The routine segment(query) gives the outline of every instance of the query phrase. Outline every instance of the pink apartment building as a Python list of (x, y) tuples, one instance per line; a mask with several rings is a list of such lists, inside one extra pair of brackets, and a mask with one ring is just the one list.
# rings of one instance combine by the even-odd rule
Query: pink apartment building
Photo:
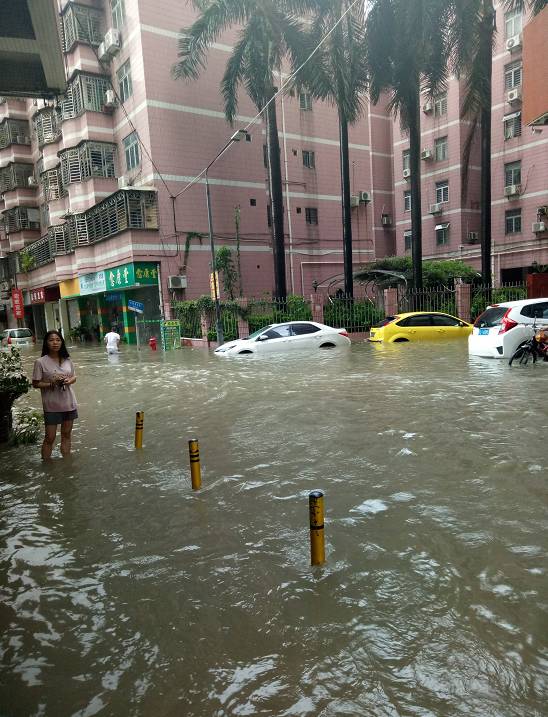
[[(523, 31), (529, 19), (520, 8), (509, 13), (497, 6), (497, 38), (493, 56), (492, 152), (492, 273), (495, 284), (523, 281), (536, 264), (540, 266), (548, 264), (548, 130), (524, 125), (521, 118), (523, 77), (522, 52), (527, 36)], [(456, 79), (451, 79), (447, 91), (430, 101), (425, 98), (421, 118), (423, 147), (421, 167), (422, 186), (423, 258), (460, 258), (479, 269), (481, 265), (478, 233), (480, 220), (479, 199), (480, 166), (478, 143), (473, 145), (467, 178), (467, 191), (463, 195), (463, 151), (470, 125), (458, 118), (465, 87)], [(409, 142), (394, 122), (394, 176), (397, 237), (397, 254), (410, 253), (411, 232), (408, 152)], [(547, 27), (548, 9), (533, 21)], [(543, 42), (548, 40), (546, 29)]]
[[(231, 129), (225, 121), (219, 87), (233, 38), (227, 37), (212, 47), (207, 68), (197, 83), (172, 80), (171, 69), (177, 58), (177, 32), (195, 19), (187, 5), (176, 0), (107, 0), (83, 3), (59, 2), (63, 30), (68, 90), (58, 101), (4, 99), (0, 107), (0, 177), (4, 226), (1, 248), (4, 253), (26, 250), (23, 270), (16, 276), (24, 297), (27, 321), (34, 320), (38, 335), (55, 325), (68, 330), (82, 323), (96, 333), (117, 322), (131, 336), (134, 330), (133, 315), (126, 310), (129, 298), (145, 303), (145, 318), (169, 317), (171, 300), (209, 294), (210, 253), (207, 238), (207, 215), (203, 180), (184, 193), (179, 194), (223, 146), (236, 128), (249, 125), (257, 111), (242, 90), (236, 127)], [(278, 107), (285, 191), (287, 285), (289, 293), (311, 294), (313, 282), (325, 283), (343, 271), (337, 111), (290, 91)], [(264, 123), (251, 124), (247, 136), (222, 157), (209, 172), (216, 246), (235, 247), (236, 211), (240, 220), (242, 283), (245, 296), (258, 296), (273, 289), (273, 266), (264, 151)], [(390, 121), (382, 110), (374, 107), (351, 132), (351, 176), (356, 205), (353, 209), (355, 266), (393, 250)]]

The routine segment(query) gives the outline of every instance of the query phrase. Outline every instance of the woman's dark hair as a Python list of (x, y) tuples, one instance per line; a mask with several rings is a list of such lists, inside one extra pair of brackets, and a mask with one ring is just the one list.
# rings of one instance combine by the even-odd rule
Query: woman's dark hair
[(50, 330), (45, 334), (42, 347), (42, 351), (41, 356), (49, 355), (49, 350), (47, 342), (49, 337), (53, 335), (57, 335), (61, 341), (61, 346), (59, 350), (59, 355), (60, 359), (68, 359), (70, 355), (66, 347), (64, 339), (62, 335), (59, 331), (55, 330)]

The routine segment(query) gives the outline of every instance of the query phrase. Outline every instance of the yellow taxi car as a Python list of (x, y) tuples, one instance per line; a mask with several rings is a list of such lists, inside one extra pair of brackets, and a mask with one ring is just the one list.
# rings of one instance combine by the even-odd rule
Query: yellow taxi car
[(387, 317), (371, 328), (369, 341), (376, 342), (385, 342), (389, 343), (430, 340), (440, 340), (456, 338), (465, 338), (472, 332), (473, 326), (466, 321), (445, 313), (437, 312), (409, 312)]

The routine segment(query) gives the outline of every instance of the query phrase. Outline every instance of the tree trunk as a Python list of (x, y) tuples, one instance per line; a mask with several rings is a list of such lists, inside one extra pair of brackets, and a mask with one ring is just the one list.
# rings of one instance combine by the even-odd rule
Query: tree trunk
[(480, 228), (481, 266), (483, 281), (487, 286), (491, 286), (492, 281), (491, 268), (491, 250), (492, 246), (491, 229), (491, 117), (492, 95), (492, 48), (495, 16), (491, 0), (487, 0), (484, 7), (483, 30), (481, 34), (481, 47), (480, 51), (483, 57), (485, 72), (485, 94), (483, 98), (480, 118), (481, 122), (481, 158), (480, 193)]
[(283, 189), (281, 168), (280, 147), (278, 133), (276, 113), (276, 103), (272, 100), (267, 109), (267, 149), (271, 207), (273, 252), (274, 260), (274, 278), (275, 282), (274, 297), (276, 301), (285, 302), (287, 294), (286, 281), (284, 224)]
[(348, 132), (348, 123), (343, 114), (339, 111), (340, 168), (341, 180), (342, 208), (343, 246), (344, 268), (344, 289), (346, 299), (353, 299), (353, 247), (351, 213), (351, 198), (350, 175), (349, 149)]
[(8, 442), (11, 435), (12, 427), (12, 408), (15, 398), (14, 394), (6, 394), (0, 393), (0, 444)]
[(422, 267), (422, 222), (420, 160), (421, 145), (420, 128), (420, 85), (417, 80), (416, 89), (413, 98), (412, 105), (409, 109), (410, 162), (411, 208), (412, 250), (413, 280), (415, 290), (421, 290), (423, 286)]

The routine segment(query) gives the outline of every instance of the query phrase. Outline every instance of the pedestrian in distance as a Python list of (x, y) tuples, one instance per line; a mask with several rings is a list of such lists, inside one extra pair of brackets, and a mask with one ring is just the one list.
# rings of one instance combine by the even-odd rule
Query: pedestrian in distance
[(104, 339), (106, 346), (107, 354), (115, 354), (119, 353), (119, 346), (121, 339), (120, 335), (115, 331), (115, 327), (112, 327), (110, 331), (105, 335)]
[(41, 451), (42, 460), (49, 460), (54, 446), (58, 425), (61, 425), (61, 454), (65, 457), (71, 453), (71, 436), (74, 420), (78, 417), (76, 399), (71, 387), (76, 381), (75, 371), (63, 338), (58, 330), (49, 330), (44, 337), (41, 357), (35, 361), (32, 379), (32, 384), (34, 388), (40, 389), (44, 413), (45, 433)]

